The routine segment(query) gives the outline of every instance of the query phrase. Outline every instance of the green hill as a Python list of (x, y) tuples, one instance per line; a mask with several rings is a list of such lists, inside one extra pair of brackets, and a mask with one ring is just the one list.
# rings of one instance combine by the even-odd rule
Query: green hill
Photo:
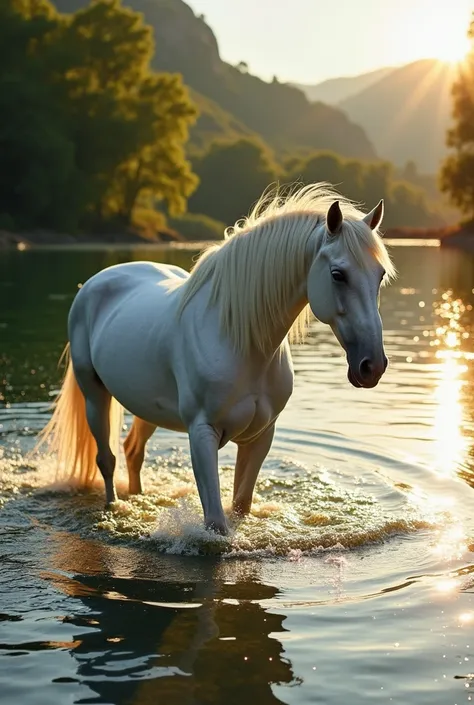
[(190, 129), (191, 153), (205, 151), (213, 140), (220, 139), (228, 141), (237, 139), (241, 137), (251, 137), (256, 135), (252, 131), (228, 112), (224, 110), (211, 99), (196, 91), (191, 88), (189, 91), (192, 100), (198, 108), (199, 116), (195, 125)]
[[(126, 4), (143, 13), (146, 21), (154, 29), (156, 48), (152, 67), (158, 70), (181, 73), (187, 85), (191, 87), (199, 105), (206, 108), (192, 134), (194, 146), (203, 146), (213, 134), (212, 122), (216, 128), (216, 136), (230, 136), (234, 133), (244, 134), (255, 133), (277, 151), (284, 152), (301, 149), (322, 149), (335, 151), (345, 156), (364, 159), (374, 159), (377, 155), (363, 129), (354, 123), (338, 108), (310, 102), (301, 90), (275, 80), (270, 83), (226, 63), (220, 57), (216, 37), (202, 17), (197, 17), (189, 6), (181, 0), (127, 0)], [(87, 4), (82, 0), (56, 0), (56, 5), (61, 12), (73, 12)], [(221, 110), (213, 110), (212, 104), (203, 99), (212, 100)]]

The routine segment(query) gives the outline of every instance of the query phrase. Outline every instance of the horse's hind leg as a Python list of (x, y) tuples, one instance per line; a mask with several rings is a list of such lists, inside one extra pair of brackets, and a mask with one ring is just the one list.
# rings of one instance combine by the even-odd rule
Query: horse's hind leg
[(109, 444), (110, 432), (110, 420), (109, 416), (110, 412), (111, 396), (97, 377), (96, 386), (92, 394), (86, 394), (86, 413), (89, 426), (97, 444), (98, 452), (96, 461), (105, 483), (106, 504), (110, 504), (116, 500), (114, 481), (114, 472), (116, 463), (116, 459), (112, 452)]
[(76, 378), (85, 398), (87, 423), (96, 442), (98, 451), (96, 461), (105, 483), (106, 504), (114, 502), (116, 498), (113, 478), (115, 469), (116, 459), (110, 448), (110, 414), (111, 396), (97, 375), (90, 363), (83, 361), (74, 363), (74, 370)]
[(124, 442), (124, 450), (126, 459), (129, 478), (129, 494), (140, 494), (142, 491), (140, 473), (144, 458), (145, 448), (147, 442), (157, 427), (135, 416), (131, 429)]

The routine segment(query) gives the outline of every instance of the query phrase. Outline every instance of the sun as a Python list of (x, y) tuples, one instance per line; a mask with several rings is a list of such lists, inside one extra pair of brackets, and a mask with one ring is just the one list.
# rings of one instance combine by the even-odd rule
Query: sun
[(467, 37), (461, 37), (459, 38), (453, 37), (452, 39), (447, 37), (446, 38), (439, 48), (438, 57), (441, 61), (452, 64), (457, 64), (464, 60), (471, 48), (471, 44)]
[(422, 0), (419, 7), (419, 13), (423, 7), (424, 12), (416, 16), (416, 26), (420, 21), (423, 26), (423, 31), (418, 41), (419, 48), (427, 56), (433, 57), (447, 63), (456, 64), (463, 60), (471, 49), (471, 42), (467, 36), (471, 18), (471, 10), (470, 3), (466, 0), (429, 0), (429, 4)]

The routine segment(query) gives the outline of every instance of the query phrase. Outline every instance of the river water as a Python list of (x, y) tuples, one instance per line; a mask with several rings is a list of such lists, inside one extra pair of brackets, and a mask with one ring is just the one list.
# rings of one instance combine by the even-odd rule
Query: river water
[[(235, 527), (231, 538), (213, 538), (204, 531), (185, 436), (158, 430), (149, 444), (144, 473), (146, 494), (128, 501), (124, 492), (112, 514), (103, 512), (103, 492), (84, 494), (55, 487), (52, 459), (45, 454), (29, 457), (37, 432), (44, 424), (61, 375), (56, 363), (66, 340), (66, 314), (79, 284), (104, 266), (133, 259), (153, 259), (188, 267), (195, 252), (187, 249), (6, 251), (0, 256), (0, 699), (7, 705), (98, 703), (110, 705), (271, 703), (353, 705), (388, 702), (416, 705), (460, 705), (474, 698), (474, 412), (474, 258), (464, 253), (417, 245), (391, 248), (400, 277), (382, 292), (381, 307), (390, 368), (375, 390), (354, 390), (347, 381), (345, 359), (329, 329), (314, 321), (306, 344), (294, 348), (295, 392), (280, 420), (274, 444), (260, 477), (251, 516)], [(226, 446), (220, 457), (224, 502), (229, 503), (235, 450)]]

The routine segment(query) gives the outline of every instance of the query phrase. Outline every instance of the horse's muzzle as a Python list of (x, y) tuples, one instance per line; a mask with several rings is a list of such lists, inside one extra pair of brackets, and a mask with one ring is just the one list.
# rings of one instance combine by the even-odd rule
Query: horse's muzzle
[(371, 359), (366, 357), (362, 359), (355, 371), (349, 361), (347, 378), (353, 386), (357, 388), (371, 388), (376, 387), (388, 365), (388, 361), (385, 355), (383, 355), (383, 364), (377, 366)]

